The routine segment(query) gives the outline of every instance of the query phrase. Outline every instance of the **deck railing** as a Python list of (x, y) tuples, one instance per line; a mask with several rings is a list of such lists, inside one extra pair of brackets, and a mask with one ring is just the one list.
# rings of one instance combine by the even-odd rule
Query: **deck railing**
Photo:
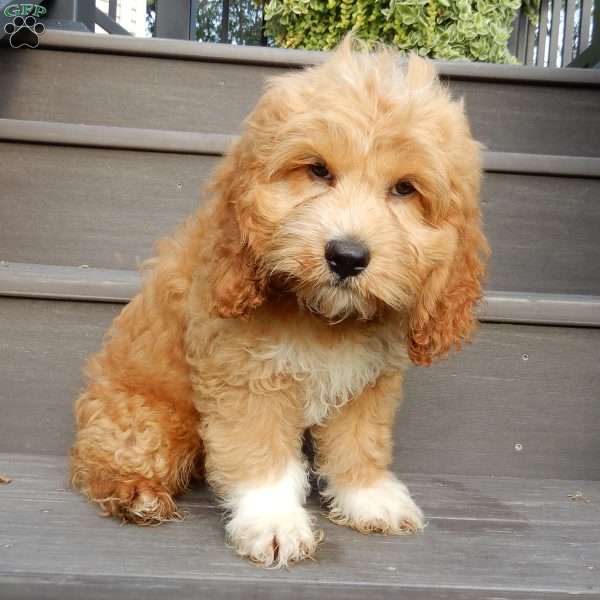
[(518, 15), (509, 45), (511, 51), (522, 64), (544, 67), (554, 67), (577, 66), (583, 67), (594, 66), (600, 63), (600, 2), (592, 0), (541, 0), (537, 23), (533, 23), (523, 12)]
[[(541, 0), (537, 21), (533, 22), (523, 11), (516, 17), (513, 33), (509, 42), (509, 49), (522, 64), (543, 67), (592, 67), (600, 65), (600, 0)], [(264, 33), (263, 5), (253, 0), (138, 0), (138, 18), (146, 21), (142, 30), (146, 35), (167, 38), (253, 45), (269, 45)], [(98, 26), (107, 33), (130, 34), (122, 18), (125, 4), (118, 0), (37, 0), (48, 7), (47, 18), (60, 26), (70, 28), (77, 27), (93, 31)], [(0, 6), (8, 1), (0, 0)]]

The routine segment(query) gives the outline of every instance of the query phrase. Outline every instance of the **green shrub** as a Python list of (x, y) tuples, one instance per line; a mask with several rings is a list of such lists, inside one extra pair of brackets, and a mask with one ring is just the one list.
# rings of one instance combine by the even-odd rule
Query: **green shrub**
[[(315, 50), (330, 49), (336, 46), (346, 32), (351, 31), (359, 38), (371, 42), (382, 41), (404, 51), (413, 50), (424, 56), (448, 60), (457, 59), (501, 63), (516, 62), (507, 49), (513, 21), (522, 4), (522, 0), (268, 0), (265, 5), (266, 30), (277, 46)], [(536, 0), (524, 0), (528, 8)]]

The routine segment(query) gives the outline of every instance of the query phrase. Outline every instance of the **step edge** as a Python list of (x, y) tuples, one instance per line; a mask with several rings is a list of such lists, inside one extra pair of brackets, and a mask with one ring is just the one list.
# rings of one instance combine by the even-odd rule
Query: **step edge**
[[(136, 271), (124, 270), (17, 263), (2, 261), (0, 265), (0, 297), (98, 302), (125, 304), (140, 290), (141, 276)], [(488, 290), (478, 309), (478, 319), (483, 322), (582, 327), (600, 327), (600, 296)]]
[[(222, 156), (239, 137), (235, 135), (225, 134), (135, 128), (0, 118), (0, 140), (5, 142), (70, 146), (119, 150), (142, 151), (217, 156)], [(583, 156), (553, 155), (501, 152), (483, 150), (484, 169), (488, 172), (591, 178), (600, 178), (600, 158)]]
[(207, 155), (222, 156), (238, 136), (227, 134), (186, 132), (182, 131), (121, 127), (104, 125), (92, 125), (45, 121), (40, 121), (0, 118), (0, 140), (11, 142), (85, 147), (109, 149)]
[[(45, 35), (40, 38), (39, 48), (46, 49), (129, 55), (176, 59), (268, 66), (285, 68), (317, 65), (325, 61), (331, 53), (326, 51), (312, 51), (254, 46), (237, 46), (205, 42), (197, 42), (159, 38), (139, 38), (117, 35), (106, 36), (88, 33), (48, 29)], [(508, 65), (462, 61), (434, 61), (442, 77), (467, 80), (509, 82), (513, 83), (547, 85), (562, 85), (600, 87), (600, 73), (590, 69), (564, 68), (546, 68), (518, 65)]]
[[(263, 590), (272, 587), (275, 592), (279, 588), (278, 598), (282, 584), (307, 589), (339, 587), (344, 593), (335, 597), (365, 598), (356, 595), (368, 591), (389, 590), (409, 600), (413, 593), (419, 594), (415, 598), (424, 599), (424, 593), (438, 594), (444, 592), (444, 597), (449, 599), (471, 598), (473, 593), (500, 594), (507, 600), (522, 598), (524, 593), (532, 600), (556, 598), (562, 600), (566, 594), (581, 597), (597, 598), (598, 590), (585, 588), (583, 586), (573, 587), (548, 588), (539, 586), (499, 585), (468, 585), (447, 584), (433, 585), (425, 581), (421, 584), (416, 583), (396, 582), (379, 583), (366, 581), (338, 580), (322, 579), (317, 577), (310, 579), (291, 576), (284, 579), (279, 578), (251, 577), (247, 575), (232, 576), (216, 575), (203, 575), (203, 577), (158, 575), (113, 575), (107, 576), (82, 573), (59, 574), (31, 569), (20, 571), (0, 570), (0, 589), (16, 589), (24, 584), (30, 589), (48, 590), (48, 586), (53, 586), (57, 589), (72, 589), (76, 587), (87, 590), (90, 586), (108, 591), (125, 590), (138, 593), (142, 590), (156, 591), (154, 586), (160, 586), (159, 593), (163, 594), (170, 590), (178, 590), (178, 594), (185, 594), (181, 598), (197, 598), (198, 586), (204, 582), (228, 584), (237, 583), (249, 590), (252, 585), (260, 586)], [(232, 597), (226, 593), (222, 598)], [(187, 594), (194, 591), (193, 597)], [(94, 598), (101, 597), (94, 594)]]

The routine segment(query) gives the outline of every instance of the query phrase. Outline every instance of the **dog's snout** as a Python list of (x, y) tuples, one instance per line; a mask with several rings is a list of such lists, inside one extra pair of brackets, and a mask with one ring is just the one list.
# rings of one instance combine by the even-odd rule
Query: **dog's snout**
[(362, 243), (354, 240), (346, 239), (341, 240), (332, 240), (327, 243), (325, 249), (325, 257), (332, 272), (336, 274), (342, 279), (358, 275), (361, 272), (367, 267), (370, 259), (370, 254), (368, 248)]

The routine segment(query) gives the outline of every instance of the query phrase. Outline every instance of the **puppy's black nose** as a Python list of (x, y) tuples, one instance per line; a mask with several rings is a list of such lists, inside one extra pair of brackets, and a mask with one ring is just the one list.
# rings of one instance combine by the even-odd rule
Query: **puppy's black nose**
[(325, 257), (331, 270), (343, 279), (357, 275), (367, 267), (370, 259), (370, 254), (368, 248), (363, 244), (354, 240), (347, 239), (345, 240), (332, 240), (327, 243), (325, 249)]

